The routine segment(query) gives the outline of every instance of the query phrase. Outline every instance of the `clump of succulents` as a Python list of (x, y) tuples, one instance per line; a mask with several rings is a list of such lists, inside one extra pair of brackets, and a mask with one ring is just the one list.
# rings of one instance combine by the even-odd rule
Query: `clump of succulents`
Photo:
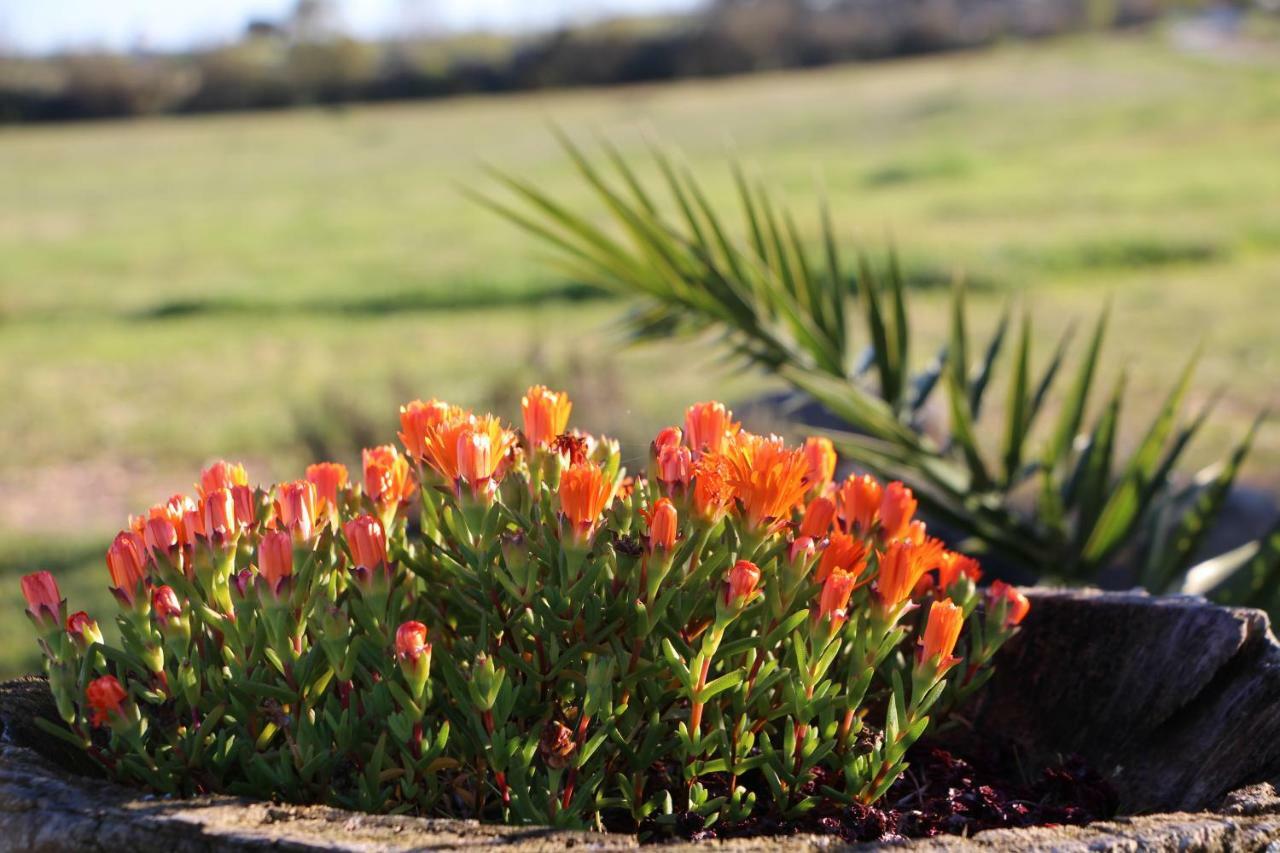
[(565, 394), (534, 386), (523, 399), (523, 430), (435, 400), (401, 408), (403, 452), (390, 445), (364, 451), (361, 484), (334, 462), (310, 466), (302, 480), (254, 488), (242, 467), (219, 461), (202, 473), (196, 497), (175, 496), (132, 520), (107, 551), (120, 640), (108, 645), (94, 618), (68, 608), (49, 572), (35, 572), (21, 581), (65, 728), (48, 729), (83, 748), (116, 778), (164, 793), (228, 792), (377, 811), (573, 826), (672, 826), (693, 816), (705, 825), (767, 813), (793, 819), (823, 802), (872, 804), (904, 770), (906, 751), (929, 727), (931, 712), (961, 702), (987, 678), (993, 654), (1027, 612), (1027, 599), (1003, 583), (978, 593), (979, 565), (928, 536), (910, 489), (862, 475), (835, 482), (836, 454), (823, 438), (797, 446), (742, 430), (721, 403), (696, 404), (654, 440), (644, 474), (627, 476), (616, 442), (567, 429), (571, 405)]

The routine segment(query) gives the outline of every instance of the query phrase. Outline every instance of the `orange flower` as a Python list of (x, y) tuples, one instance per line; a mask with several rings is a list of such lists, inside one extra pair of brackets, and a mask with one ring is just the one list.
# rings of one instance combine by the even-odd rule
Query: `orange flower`
[(541, 385), (536, 385), (529, 388), (521, 401), (525, 435), (531, 447), (545, 447), (566, 430), (572, 406), (570, 399), (565, 392), (555, 392)]
[(965, 555), (949, 550), (943, 550), (938, 562), (939, 586), (945, 591), (963, 575), (976, 583), (982, 576), (980, 565), (977, 560)]
[(645, 514), (650, 529), (649, 543), (652, 550), (671, 550), (674, 546), (677, 538), (679, 523), (677, 510), (673, 502), (669, 499), (664, 497), (657, 500), (649, 512)]
[(259, 546), (259, 557), (258, 568), (274, 597), (279, 595), (283, 582), (292, 575), (293, 547), (290, 535), (283, 531), (270, 531), (264, 534)]
[(231, 488), (231, 492), (235, 511), (235, 517), (238, 524), (241, 528), (253, 527), (257, 522), (257, 517), (253, 490), (245, 485), (236, 485)]
[(219, 545), (238, 534), (240, 527), (236, 511), (236, 504), (233, 494), (229, 489), (217, 488), (205, 494), (201, 502), (201, 525), (204, 535), (213, 542)]
[(930, 609), (925, 630), (918, 649), (918, 659), (919, 663), (936, 662), (939, 668), (939, 674), (954, 665), (960, 659), (952, 657), (952, 653), (958, 640), (964, 621), (963, 610), (949, 599), (945, 598), (934, 602)]
[(929, 562), (931, 556), (936, 559), (937, 549), (927, 545), (918, 545), (908, 540), (894, 540), (888, 545), (887, 549), (879, 554), (879, 570), (876, 582), (877, 595), (886, 607), (894, 607), (909, 598), (923, 574), (933, 566)]
[(423, 654), (430, 654), (431, 647), (427, 640), (428, 633), (426, 625), (417, 621), (407, 621), (398, 627), (395, 637), (396, 656), (401, 660), (413, 662), (418, 660)]
[(109, 571), (114, 586), (113, 593), (125, 604), (131, 606), (135, 603), (137, 594), (146, 580), (145, 563), (145, 545), (139, 536), (129, 531), (123, 531), (117, 535), (109, 549), (106, 558)]
[(590, 537), (601, 514), (611, 501), (613, 494), (613, 483), (608, 480), (603, 469), (590, 463), (571, 464), (562, 474), (558, 492), (562, 512), (571, 526), (574, 541), (582, 542)]
[(787, 522), (796, 506), (802, 501), (806, 490), (806, 477), (808, 466), (802, 450), (789, 450), (778, 436), (764, 437), (743, 433), (724, 454), (729, 466), (729, 482), (734, 490), (734, 496), (742, 505), (749, 526), (754, 529), (775, 528)]
[(830, 439), (823, 437), (810, 437), (805, 441), (804, 448), (805, 457), (808, 464), (808, 484), (811, 490), (821, 492), (833, 479), (837, 462), (836, 452)]
[(745, 560), (740, 560), (728, 571), (724, 593), (724, 603), (730, 607), (740, 608), (745, 606), (759, 594), (757, 588), (761, 575), (761, 570), (752, 562)]
[(880, 507), (881, 535), (886, 541), (904, 537), (908, 534), (910, 525), (917, 507), (917, 502), (914, 498), (912, 490), (900, 482), (894, 481), (885, 488)]
[(717, 524), (732, 506), (734, 491), (729, 481), (731, 470), (727, 460), (719, 454), (702, 456), (695, 464), (692, 470), (694, 486), (693, 490), (694, 508), (699, 517), (709, 524)]
[(316, 487), (311, 481), (303, 479), (282, 484), (278, 487), (279, 496), (275, 503), (276, 517), (281, 527), (292, 535), (295, 541), (304, 542), (311, 540), (314, 530), (314, 522), (316, 515)]
[(515, 440), (515, 436), (503, 428), (500, 421), (492, 416), (485, 416), (465, 426), (457, 435), (456, 462), (457, 476), (470, 484), (475, 488), (487, 485), (489, 481), (500, 479), (504, 459)]
[(162, 625), (181, 616), (182, 612), (181, 605), (176, 593), (172, 587), (166, 585), (157, 587), (152, 592), (152, 608), (157, 621)]
[(665, 428), (659, 432), (657, 436), (651, 444), (651, 450), (654, 460), (658, 458), (662, 449), (668, 447), (678, 447), (681, 445), (683, 436), (682, 431), (677, 427), (671, 426)]
[(853, 591), (857, 585), (857, 577), (853, 574), (836, 568), (826, 577), (819, 596), (817, 616), (818, 622), (829, 619), (834, 630), (838, 630), (847, 619), (847, 606)]
[(215, 462), (202, 472), (199, 488), (199, 493), (202, 498), (214, 490), (224, 489), (230, 490), (233, 486), (248, 486), (247, 473), (242, 465), (219, 460)]
[(1007, 608), (1003, 624), (1006, 629), (1020, 624), (1030, 609), (1030, 601), (1026, 596), (1014, 587), (998, 579), (990, 587), (987, 594), (987, 607), (989, 612), (993, 612), (996, 608), (1003, 606)]
[(362, 454), (363, 473), (366, 493), (375, 504), (381, 507), (394, 507), (407, 500), (412, 494), (414, 487), (407, 458), (400, 455), (391, 444), (365, 449)]
[(400, 417), (401, 429), (399, 436), (409, 456), (418, 460), (424, 460), (426, 453), (425, 446), (428, 435), (446, 421), (459, 419), (465, 416), (465, 412), (460, 408), (435, 399), (425, 402), (416, 399), (400, 408)]
[(830, 531), (836, 508), (833, 501), (825, 497), (816, 497), (806, 508), (799, 530), (800, 535), (818, 539), (826, 537)]
[(695, 455), (703, 453), (720, 453), (724, 448), (728, 437), (737, 433), (741, 425), (732, 421), (732, 413), (721, 403), (712, 401), (694, 404), (687, 409), (685, 417), (685, 434)]
[(86, 689), (86, 700), (93, 711), (92, 726), (99, 727), (110, 721), (111, 716), (124, 717), (123, 705), (128, 695), (116, 677), (109, 675), (105, 675), (90, 682)]
[(848, 531), (866, 535), (878, 518), (882, 494), (882, 488), (879, 482), (868, 474), (852, 476), (845, 480), (839, 491), (840, 515)]
[(814, 579), (818, 583), (823, 583), (833, 571), (841, 571), (856, 577), (865, 570), (869, 555), (867, 547), (861, 540), (838, 531), (831, 535), (828, 545), (824, 550)]
[(346, 488), (348, 483), (348, 469), (343, 465), (331, 462), (322, 462), (307, 466), (305, 479), (315, 485), (317, 504), (317, 514), (328, 515), (336, 519), (340, 492)]
[(27, 612), (40, 630), (56, 628), (60, 625), (63, 604), (63, 600), (55, 580), (49, 571), (39, 571), (22, 576), (21, 588), (27, 603)]
[(163, 516), (156, 516), (147, 519), (142, 530), (142, 536), (146, 550), (153, 555), (160, 554), (169, 555), (175, 551), (179, 543), (179, 537), (178, 530), (170, 520)]
[(371, 515), (362, 515), (347, 522), (344, 527), (345, 537), (356, 567), (372, 570), (382, 565), (386, 559), (386, 538), (381, 522)]

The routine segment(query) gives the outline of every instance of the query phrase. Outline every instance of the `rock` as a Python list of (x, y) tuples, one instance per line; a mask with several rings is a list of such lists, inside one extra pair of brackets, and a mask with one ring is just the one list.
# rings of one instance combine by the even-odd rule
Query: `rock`
[(1125, 812), (1193, 810), (1215, 806), (1232, 788), (1280, 776), (1280, 650), (1261, 611), (1216, 607), (1194, 597), (1152, 597), (1144, 594), (1030, 590), (1033, 606), (1020, 634), (1003, 649), (979, 714), (978, 727), (985, 732), (1002, 732), (1035, 760), (1076, 752), (1113, 780)]

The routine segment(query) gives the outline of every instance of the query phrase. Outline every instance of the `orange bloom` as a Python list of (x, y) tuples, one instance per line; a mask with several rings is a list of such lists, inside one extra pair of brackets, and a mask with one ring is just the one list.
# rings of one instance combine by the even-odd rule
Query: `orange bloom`
[(646, 515), (650, 529), (649, 542), (652, 550), (671, 550), (674, 546), (677, 538), (679, 523), (677, 510), (673, 502), (669, 499), (664, 497), (657, 500), (650, 511)]
[(385, 562), (387, 553), (385, 533), (378, 519), (370, 515), (363, 515), (347, 522), (344, 526), (346, 540), (354, 562), (358, 568), (371, 569), (377, 568)]
[(693, 477), (693, 502), (696, 515), (709, 524), (715, 524), (720, 521), (732, 506), (733, 498), (733, 489), (728, 480), (730, 470), (727, 461), (721, 455), (704, 455), (694, 465), (691, 472)]
[(348, 469), (343, 465), (331, 462), (322, 462), (307, 466), (305, 479), (315, 485), (318, 515), (336, 515), (339, 499), (339, 493), (348, 486)]
[(858, 476), (851, 476), (845, 480), (839, 491), (840, 515), (848, 531), (866, 535), (878, 518), (882, 494), (882, 488), (879, 482), (869, 474)]
[(381, 507), (397, 506), (408, 499), (412, 494), (414, 487), (407, 458), (400, 455), (391, 444), (365, 449), (362, 453), (363, 473), (366, 493), (375, 504)]
[(743, 433), (724, 454), (729, 466), (729, 482), (734, 490), (734, 496), (742, 504), (747, 521), (751, 528), (774, 527), (786, 523), (806, 492), (806, 477), (808, 466), (802, 450), (789, 450), (778, 436), (763, 437)]
[(837, 569), (827, 575), (819, 596), (817, 618), (819, 622), (830, 618), (833, 629), (837, 629), (847, 620), (847, 606), (853, 591), (857, 585), (857, 579), (854, 574)]
[(485, 416), (464, 427), (457, 435), (456, 462), (457, 476), (475, 486), (482, 486), (492, 479), (500, 479), (504, 458), (515, 441), (515, 436), (503, 428), (500, 421), (492, 416)]
[(201, 501), (201, 525), (204, 535), (216, 544), (220, 544), (238, 534), (240, 528), (234, 496), (229, 489), (219, 488), (206, 493)]
[(282, 484), (278, 487), (279, 496), (275, 503), (276, 517), (281, 527), (292, 535), (297, 542), (304, 542), (310, 540), (314, 532), (314, 522), (316, 515), (316, 487), (311, 481), (303, 479)]
[(235, 511), (235, 517), (238, 524), (242, 529), (255, 525), (257, 521), (253, 489), (245, 485), (238, 485), (231, 488), (231, 492)]
[(570, 399), (565, 392), (555, 392), (541, 385), (536, 385), (529, 388), (521, 401), (525, 435), (531, 447), (545, 447), (566, 430), (572, 406)]
[(685, 417), (685, 434), (695, 455), (703, 453), (720, 453), (724, 448), (728, 437), (737, 433), (741, 425), (732, 421), (732, 413), (721, 403), (712, 401), (694, 404), (687, 409)]
[(132, 606), (136, 599), (136, 595), (146, 579), (145, 562), (145, 545), (139, 536), (129, 531), (118, 533), (109, 549), (106, 558), (109, 571), (114, 586), (113, 591), (125, 604)]
[(278, 595), (285, 580), (292, 575), (293, 545), (290, 535), (283, 531), (270, 531), (264, 534), (259, 546), (259, 555), (258, 568), (273, 595)]
[(968, 556), (949, 550), (943, 550), (938, 562), (939, 586), (945, 591), (963, 575), (976, 583), (983, 576), (978, 561)]
[(142, 532), (142, 536), (146, 550), (153, 555), (158, 554), (171, 554), (178, 547), (179, 541), (178, 530), (170, 520), (162, 515), (146, 519)]
[(425, 402), (416, 399), (400, 408), (400, 417), (401, 429), (399, 436), (409, 456), (418, 460), (424, 460), (426, 453), (425, 446), (428, 435), (446, 421), (462, 419), (466, 413), (460, 408), (435, 399)]
[(959, 637), (964, 621), (963, 610), (949, 599), (945, 598), (934, 602), (930, 609), (926, 626), (918, 651), (918, 661), (922, 663), (937, 661), (941, 671), (947, 669), (959, 660), (951, 656)]
[(111, 716), (123, 716), (123, 705), (128, 695), (116, 677), (109, 675), (105, 675), (90, 682), (86, 689), (86, 699), (93, 713), (91, 722), (93, 726), (99, 727), (110, 721)]
[(407, 621), (398, 627), (395, 637), (395, 645), (397, 657), (403, 661), (416, 662), (423, 654), (430, 654), (431, 647), (427, 640), (428, 633), (427, 628), (423, 623), (416, 621)]
[(826, 537), (830, 531), (836, 508), (833, 501), (825, 497), (816, 497), (806, 508), (799, 530), (800, 535), (820, 539)]
[(923, 574), (933, 566), (928, 561), (937, 556), (937, 549), (927, 545), (918, 545), (908, 540), (894, 540), (879, 556), (879, 571), (876, 582), (876, 587), (879, 598), (888, 607), (896, 606), (909, 598)]
[(157, 587), (152, 592), (152, 608), (157, 621), (162, 624), (181, 616), (182, 612), (181, 605), (176, 593), (172, 587), (166, 585)]
[(725, 605), (742, 608), (758, 595), (757, 586), (761, 577), (761, 570), (752, 562), (745, 560), (740, 560), (728, 571), (724, 593), (724, 601)]
[(900, 482), (895, 481), (889, 484), (884, 491), (880, 506), (881, 535), (886, 541), (907, 536), (912, 519), (917, 508), (917, 502), (914, 498), (912, 490)]
[(61, 619), (63, 600), (53, 575), (47, 571), (40, 571), (22, 576), (21, 588), (27, 603), (27, 611), (40, 629), (58, 627)]
[(808, 464), (808, 484), (810, 489), (821, 492), (833, 479), (837, 462), (836, 452), (830, 439), (823, 437), (810, 437), (805, 441), (804, 448), (805, 457)]
[(571, 464), (562, 474), (558, 492), (562, 512), (571, 526), (574, 539), (580, 542), (590, 537), (601, 514), (613, 498), (613, 483), (608, 480), (602, 468), (590, 463)]
[(199, 488), (199, 493), (202, 498), (214, 490), (224, 489), (230, 490), (233, 486), (248, 486), (247, 473), (242, 465), (219, 460), (215, 462), (202, 472)]
[(1007, 609), (1004, 621), (1004, 627), (1009, 628), (1019, 624), (1030, 610), (1030, 601), (1026, 596), (1014, 587), (998, 579), (990, 587), (987, 594), (987, 607), (990, 612), (1003, 604)]
[(681, 445), (683, 436), (682, 431), (677, 427), (672, 426), (665, 428), (659, 432), (657, 436), (651, 444), (651, 451), (655, 460), (659, 457), (662, 449), (668, 447), (678, 447)]
[(829, 542), (822, 555), (815, 577), (816, 583), (823, 583), (833, 571), (842, 571), (856, 578), (866, 569), (869, 554), (867, 546), (859, 539), (838, 531), (831, 535)]

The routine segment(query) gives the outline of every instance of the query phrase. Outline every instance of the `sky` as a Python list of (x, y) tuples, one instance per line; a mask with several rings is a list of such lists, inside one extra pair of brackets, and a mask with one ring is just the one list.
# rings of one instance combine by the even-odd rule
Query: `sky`
[[(297, 0), (0, 0), (0, 47), (36, 53), (72, 47), (175, 49), (226, 41), (236, 37), (249, 19), (280, 20)], [(372, 38), (407, 28), (443, 30), (533, 30), (620, 13), (679, 11), (695, 6), (698, 0), (332, 0), (347, 31)]]

